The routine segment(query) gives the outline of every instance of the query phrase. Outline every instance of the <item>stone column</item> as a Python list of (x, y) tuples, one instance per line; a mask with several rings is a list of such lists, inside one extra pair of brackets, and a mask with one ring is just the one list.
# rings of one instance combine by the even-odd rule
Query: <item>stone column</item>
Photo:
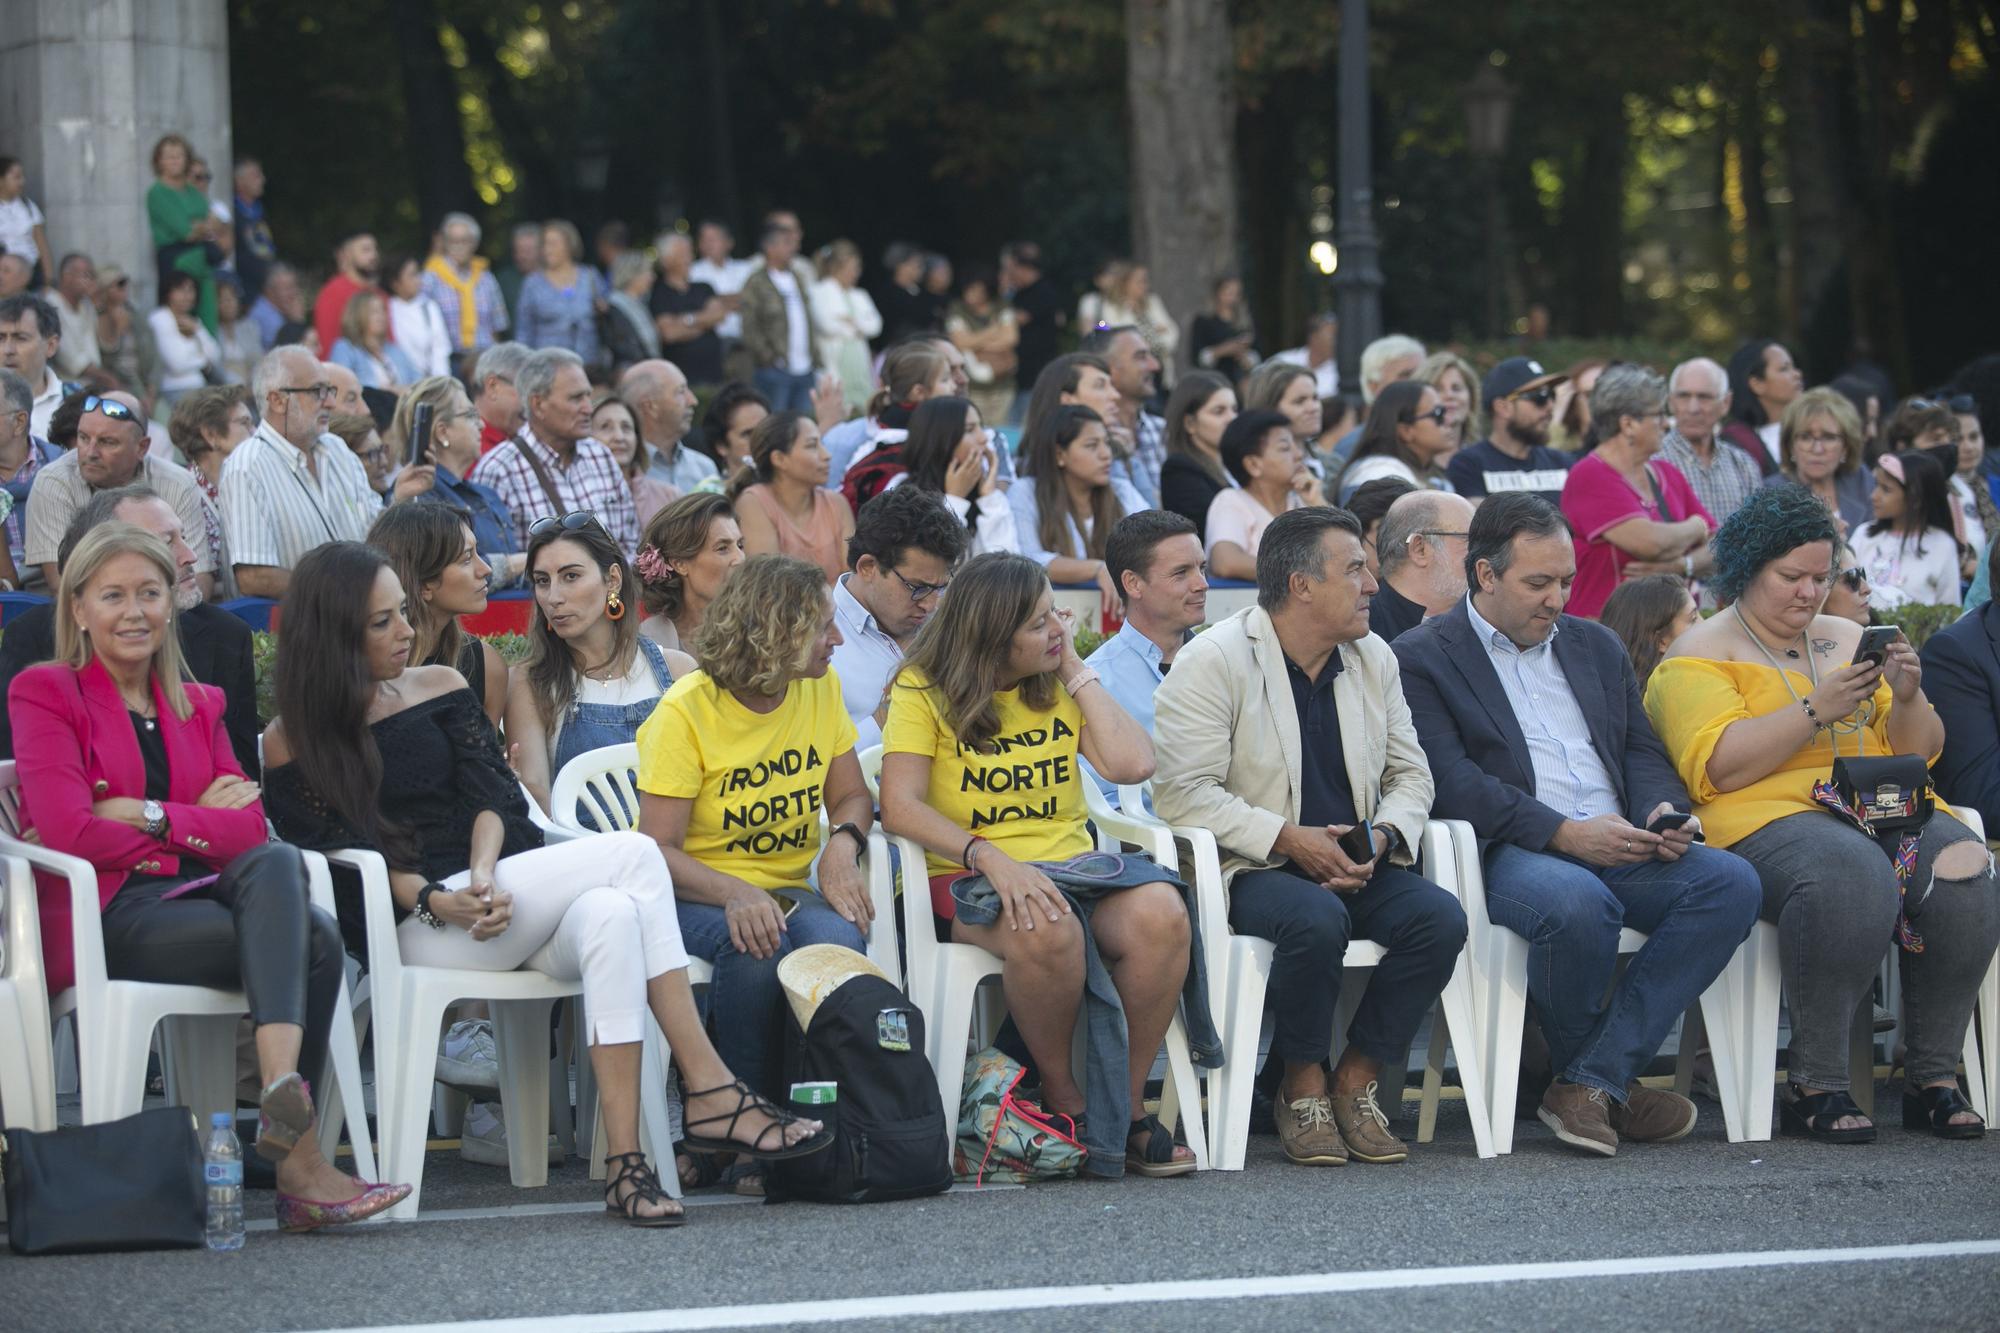
[(166, 132), (180, 132), (213, 169), (215, 197), (229, 202), (232, 168), (226, 0), (0, 0), (0, 152), (22, 159), (30, 197), (44, 210), (53, 255), (76, 251), (123, 266), (133, 279), (133, 307), (142, 314), (155, 303), (155, 262), (145, 206), (153, 144)]

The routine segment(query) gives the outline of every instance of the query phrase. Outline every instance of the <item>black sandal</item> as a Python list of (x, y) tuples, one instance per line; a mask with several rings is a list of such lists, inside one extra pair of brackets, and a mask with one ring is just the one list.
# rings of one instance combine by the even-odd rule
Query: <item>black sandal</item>
[(1983, 1137), (1985, 1126), (1983, 1119), (1972, 1123), (1952, 1124), (1951, 1117), (1963, 1113), (1977, 1113), (1955, 1084), (1905, 1090), (1903, 1101), (1903, 1126), (1906, 1130), (1927, 1129), (1936, 1137), (1953, 1140)]
[(1830, 1126), (1843, 1117), (1868, 1118), (1846, 1090), (1808, 1094), (1797, 1083), (1788, 1085), (1789, 1096), (1780, 1096), (1781, 1131), (1788, 1136), (1809, 1138), (1828, 1143), (1849, 1144), (1874, 1142), (1878, 1129), (1871, 1123), (1860, 1128), (1835, 1129)]
[[(785, 1160), (810, 1155), (830, 1147), (834, 1139), (833, 1131), (823, 1127), (817, 1134), (790, 1145), (784, 1143), (785, 1128), (803, 1118), (774, 1105), (754, 1092), (739, 1078), (732, 1083), (703, 1091), (690, 1091), (684, 1095), (687, 1105), (697, 1099), (733, 1090), (738, 1094), (737, 1104), (731, 1111), (684, 1122), (683, 1146), (685, 1150), (716, 1153), (731, 1152), (764, 1160)], [(753, 1145), (747, 1145), (732, 1137), (737, 1124), (745, 1113), (753, 1110), (764, 1113), (772, 1120), (758, 1135)], [(695, 1127), (727, 1120), (721, 1136), (694, 1134)], [(771, 1148), (763, 1147), (768, 1134), (779, 1134), (778, 1146)]]
[[(682, 1226), (687, 1220), (681, 1204), (665, 1192), (658, 1176), (648, 1164), (642, 1151), (608, 1156), (605, 1160), (607, 1168), (617, 1167), (606, 1186), (606, 1213), (622, 1216), (630, 1226), (649, 1228)], [(675, 1211), (655, 1215), (637, 1212), (639, 1204), (656, 1205), (663, 1203), (671, 1205)], [(621, 1198), (614, 1198), (618, 1190), (629, 1183), (632, 1190)]]
[(683, 1192), (711, 1187), (722, 1179), (730, 1165), (723, 1154), (687, 1150), (683, 1149), (677, 1156), (676, 1169)]
[(1127, 1171), (1151, 1178), (1175, 1177), (1195, 1172), (1198, 1164), (1191, 1155), (1184, 1159), (1176, 1158), (1176, 1143), (1173, 1133), (1167, 1130), (1157, 1116), (1150, 1114), (1132, 1122), (1128, 1133), (1125, 1163)]

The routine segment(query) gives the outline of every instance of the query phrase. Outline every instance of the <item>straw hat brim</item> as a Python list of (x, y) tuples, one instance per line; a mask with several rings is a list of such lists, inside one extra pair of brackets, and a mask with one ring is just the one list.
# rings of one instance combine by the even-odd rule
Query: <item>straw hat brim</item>
[(802, 1029), (809, 1030), (813, 1017), (821, 1003), (844, 983), (858, 976), (873, 976), (887, 980), (882, 970), (863, 954), (839, 945), (821, 944), (805, 947), (790, 954), (779, 964), (778, 977), (788, 1002)]

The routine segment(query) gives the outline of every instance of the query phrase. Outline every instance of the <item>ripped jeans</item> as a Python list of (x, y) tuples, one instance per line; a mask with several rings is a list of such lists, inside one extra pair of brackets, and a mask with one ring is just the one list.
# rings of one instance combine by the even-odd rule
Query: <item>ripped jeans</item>
[[(1787, 1062), (1790, 1080), (1818, 1090), (1849, 1090), (1849, 1025), (1891, 943), (1899, 907), (1898, 884), (1887, 854), (1873, 839), (1828, 812), (1812, 811), (1784, 816), (1730, 847), (1756, 868), (1765, 893), (1762, 916), (1779, 927), (1782, 974), (1791, 1009), (1793, 1037)], [(2000, 894), (1990, 857), (1975, 875), (1958, 880), (1934, 876), (1937, 859), (1947, 847), (1974, 838), (1970, 830), (1940, 807), (1924, 829), (1909, 890), (1912, 903), (1930, 889), (1912, 923), (1926, 944), (1921, 954), (1897, 950), (1902, 971), (1908, 1080), (1913, 1087), (1954, 1076), (1980, 982), (2000, 942)]]

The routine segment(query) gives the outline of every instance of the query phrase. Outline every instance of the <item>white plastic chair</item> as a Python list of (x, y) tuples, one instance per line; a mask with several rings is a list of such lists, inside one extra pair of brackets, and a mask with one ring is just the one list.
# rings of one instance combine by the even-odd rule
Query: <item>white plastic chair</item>
[[(928, 1050), (945, 1110), (948, 1135), (954, 1134), (962, 1095), (966, 1054), (973, 1023), (974, 1005), (982, 982), (1002, 973), (1000, 958), (978, 946), (938, 941), (930, 903), (923, 848), (907, 838), (891, 838), (878, 830), (871, 838), (871, 861), (879, 876), (874, 892), (878, 905), (889, 878), (889, 843), (896, 845), (906, 886), (898, 901), (908, 956), (908, 994), (925, 1015)], [(1166, 1035), (1169, 1075), (1162, 1093), (1161, 1122), (1169, 1127), (1184, 1119), (1186, 1140), (1200, 1171), (1212, 1168), (1208, 1129), (1202, 1117), (1200, 1093), (1183, 1019), (1177, 1012)], [(1128, 841), (1157, 858), (1171, 851), (1171, 839), (1161, 844), (1162, 827), (1149, 827), (1108, 810), (1099, 798), (1091, 811), (1101, 849), (1115, 851)], [(882, 749), (875, 745), (859, 755), (869, 790), (878, 796)], [(1085, 779), (1087, 798), (1097, 795), (1095, 784)], [(1208, 915), (1197, 896), (1197, 915)], [(1171, 867), (1174, 858), (1169, 854), (1160, 864)]]
[(35, 887), (30, 866), (18, 857), (0, 857), (0, 950), (5, 950), (0, 962), (0, 1107), (6, 1127), (48, 1132), (56, 1128), (55, 1083), (48, 996), (43, 972)]
[[(50, 1019), (73, 1016), (77, 1037), (83, 1123), (95, 1124), (136, 1114), (143, 1105), (147, 1059), (155, 1028), (161, 1029), (170, 1100), (189, 1105), (203, 1120), (215, 1111), (235, 1111), (237, 1032), (248, 1005), (242, 991), (108, 979), (104, 954), (96, 870), (88, 861), (18, 840), (18, 778), (14, 761), (0, 761), (0, 853), (67, 880), (71, 899), (75, 985), (55, 997), (47, 1012)], [(343, 980), (329, 1041), (330, 1077), (308, 1070), (321, 1103), (362, 1105), (362, 1085), (347, 992)], [(364, 1117), (358, 1117), (350, 1135), (358, 1173), (374, 1180), (375, 1160)], [(337, 1146), (341, 1115), (318, 1117), (321, 1147), (331, 1160)], [(315, 882), (312, 902), (330, 912), (334, 906), (329, 889)], [(47, 1108), (53, 1113), (53, 1078)]]

